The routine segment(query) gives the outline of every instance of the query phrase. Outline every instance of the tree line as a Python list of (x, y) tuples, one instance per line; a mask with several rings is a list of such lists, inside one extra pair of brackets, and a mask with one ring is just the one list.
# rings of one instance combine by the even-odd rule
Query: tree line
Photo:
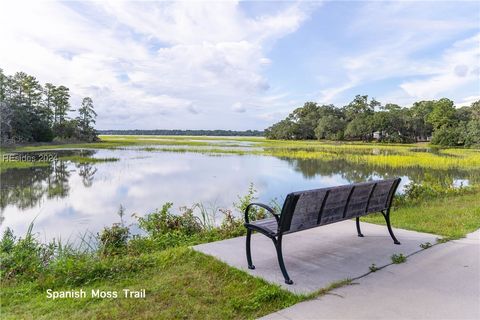
[(367, 95), (357, 95), (351, 102), (340, 108), (336, 107), (332, 104), (326, 105), (320, 105), (314, 102), (306, 102), (303, 106), (296, 109), (284, 119), (265, 129), (265, 137), (272, 139), (314, 139), (366, 141), (377, 140), (382, 142), (399, 143), (408, 143), (420, 141), (429, 141), (433, 144), (447, 146), (480, 146), (480, 100), (473, 103), (469, 106), (456, 108), (453, 102), (445, 97), (441, 99), (415, 102), (412, 107), (402, 107), (396, 104), (388, 103), (384, 105), (374, 99), (369, 99)]
[(98, 130), (99, 134), (112, 135), (163, 135), (186, 136), (264, 136), (264, 131), (252, 130), (241, 131), (229, 130), (179, 130), (175, 129), (171, 130), (164, 129), (142, 130), (135, 129), (133, 130)]
[(88, 97), (84, 97), (78, 109), (78, 115), (74, 118), (69, 118), (69, 112), (74, 111), (71, 105), (69, 88), (62, 85), (57, 86), (47, 82), (42, 86), (36, 78), (23, 72), (18, 72), (13, 75), (5, 75), (0, 67), (0, 135), (2, 144), (33, 142), (49, 142), (55, 140), (98, 141), (97, 132), (94, 127), (96, 116), (92, 99)]

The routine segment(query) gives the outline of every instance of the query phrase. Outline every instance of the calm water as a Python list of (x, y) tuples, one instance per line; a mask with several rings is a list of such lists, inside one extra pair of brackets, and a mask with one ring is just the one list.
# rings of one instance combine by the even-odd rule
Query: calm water
[[(410, 181), (420, 182), (433, 180), (443, 183), (468, 183), (473, 173), (464, 171), (439, 171), (416, 169), (389, 169), (347, 164), (343, 161), (325, 162), (318, 160), (296, 160), (254, 155), (236, 155), (214, 156), (196, 153), (152, 152), (132, 148), (124, 150), (99, 150), (84, 151), (96, 157), (117, 157), (120, 161), (91, 164), (75, 164), (68, 161), (56, 161), (45, 167), (7, 170), (1, 174), (0, 228), (2, 232), (8, 227), (12, 228), (16, 235), (23, 235), (31, 222), (35, 220), (35, 231), (40, 234), (41, 239), (57, 238), (75, 240), (87, 230), (94, 233), (120, 220), (117, 214), (120, 204), (126, 209), (126, 221), (133, 224), (132, 212), (142, 215), (162, 206), (166, 202), (174, 202), (174, 207), (189, 206), (198, 202), (210, 207), (231, 208), (238, 195), (245, 195), (251, 182), (258, 191), (259, 201), (268, 203), (275, 198), (281, 204), (285, 195), (292, 191), (338, 185), (354, 182), (398, 176), (402, 177), (401, 188)], [(62, 153), (74, 153), (79, 151), (62, 151)]]

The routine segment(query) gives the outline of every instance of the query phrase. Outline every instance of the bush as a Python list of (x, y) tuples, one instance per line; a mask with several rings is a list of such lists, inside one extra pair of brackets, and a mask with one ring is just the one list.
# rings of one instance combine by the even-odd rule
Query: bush
[(100, 243), (100, 254), (106, 256), (116, 255), (120, 253), (124, 252), (127, 246), (129, 235), (129, 228), (122, 225), (123, 224), (116, 223), (109, 227), (105, 227), (102, 232), (98, 234), (98, 236)]
[[(124, 209), (121, 205), (118, 213), (122, 223), (115, 223), (110, 227), (106, 227), (96, 235), (92, 235), (88, 240), (83, 237), (80, 245), (74, 247), (68, 243), (63, 245), (59, 242), (54, 240), (46, 244), (41, 243), (32, 235), (33, 222), (30, 227), (25, 238), (16, 238), (10, 229), (6, 230), (0, 242), (0, 280), (35, 281), (36, 288), (52, 288), (58, 286), (80, 285), (103, 279), (113, 278), (119, 275), (140, 270), (155, 263), (150, 253), (180, 246), (189, 246), (239, 236), (245, 234), (245, 229), (243, 225), (243, 215), (236, 217), (231, 210), (220, 210), (225, 216), (220, 226), (210, 223), (211, 221), (204, 217), (204, 222), (194, 215), (194, 208), (200, 208), (201, 214), (211, 213), (201, 205), (195, 205), (191, 207), (181, 207), (178, 215), (171, 213), (172, 203), (165, 203), (161, 209), (142, 217), (137, 217), (139, 227), (148, 234), (130, 237), (130, 228), (123, 224)], [(256, 199), (254, 185), (250, 185), (248, 194), (243, 197), (238, 197), (239, 202), (234, 205), (241, 213), (249, 203)], [(260, 219), (265, 217), (266, 211), (260, 208), (255, 208), (251, 212), (251, 219)]]
[[(248, 205), (256, 200), (257, 200), (256, 194), (257, 190), (254, 187), (253, 183), (251, 183), (248, 190), (247, 194), (243, 197), (237, 196), (238, 202), (233, 203), (233, 207), (237, 209), (238, 213), (243, 217), (243, 215)], [(266, 210), (260, 207), (252, 206), (249, 212), (249, 220), (256, 220), (265, 218), (267, 215)]]
[(173, 205), (172, 203), (165, 203), (160, 211), (156, 210), (155, 212), (148, 214), (144, 217), (140, 217), (136, 216), (141, 229), (147, 232), (150, 236), (155, 237), (172, 232), (178, 232), (187, 235), (192, 235), (202, 231), (202, 226), (198, 218), (193, 215), (193, 209), (186, 208), (180, 215), (175, 215), (170, 212), (170, 210)]
[(243, 218), (237, 218), (232, 214), (231, 210), (221, 209), (220, 211), (224, 214), (224, 218), (220, 227), (220, 232), (222, 236), (226, 238), (231, 237), (235, 237), (244, 235), (247, 232), (243, 224), (244, 223)]
[(423, 201), (445, 196), (452, 196), (473, 193), (478, 189), (474, 186), (465, 186), (461, 185), (457, 187), (452, 184), (432, 183), (427, 183), (419, 184), (414, 182), (410, 182), (409, 184), (405, 186), (404, 193), (395, 197), (394, 200), (394, 206), (401, 206), (413, 204)]
[(31, 280), (35, 278), (44, 271), (53, 257), (55, 252), (55, 244), (54, 242), (48, 245), (40, 244), (32, 234), (33, 222), (29, 228), (25, 237), (17, 240), (11, 229), (7, 228), (4, 233), (1, 241), (0, 242), (0, 279), (10, 279), (18, 277)]

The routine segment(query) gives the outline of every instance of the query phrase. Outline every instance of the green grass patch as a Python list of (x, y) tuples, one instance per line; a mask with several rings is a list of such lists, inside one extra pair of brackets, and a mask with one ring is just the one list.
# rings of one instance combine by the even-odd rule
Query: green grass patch
[[(351, 284), (351, 280), (347, 279), (333, 283), (329, 286), (309, 295), (296, 295), (227, 265), (211, 257), (189, 249), (190, 245), (241, 235), (245, 232), (241, 222), (228, 213), (219, 228), (193, 218), (194, 208), (183, 208), (179, 214), (170, 211), (172, 204), (165, 204), (162, 208), (142, 217), (137, 217), (141, 229), (146, 231), (147, 235), (129, 239), (129, 229), (118, 223), (100, 232), (98, 249), (83, 251), (64, 244), (55, 243), (41, 244), (32, 236), (33, 223), (24, 239), (5, 235), (0, 243), (2, 284), (1, 299), (2, 317), (6, 319), (82, 319), (86, 318), (109, 319), (137, 318), (142, 319), (253, 319), (316, 296), (323, 295), (336, 288)], [(480, 227), (480, 192), (475, 188), (464, 194), (449, 195), (402, 206), (391, 213), (392, 223), (395, 227), (437, 234), (449, 239), (462, 237)], [(83, 289), (87, 294), (87, 298), (47, 300), (46, 289), (58, 291)], [(117, 292), (118, 299), (96, 299), (90, 297), (92, 289)], [(123, 289), (146, 290), (146, 299), (123, 298)], [(251, 185), (248, 195), (240, 198), (235, 206), (240, 211), (246, 204), (255, 200), (255, 191)], [(373, 215), (364, 217), (362, 221), (384, 224), (383, 216)], [(401, 263), (406, 259), (402, 254), (391, 258), (393, 263)], [(265, 213), (255, 212), (255, 218), (259, 218)], [(379, 269), (373, 264), (369, 269), (373, 272)], [(124, 215), (122, 207), (119, 211), (120, 218)]]
[(39, 162), (19, 161), (0, 161), (0, 172), (1, 172), (8, 169), (23, 168), (28, 168), (42, 166), (48, 166), (50, 162)]
[(106, 158), (97, 158), (81, 156), (63, 156), (58, 158), (60, 159), (58, 160), (70, 161), (76, 163), (84, 164), (87, 163), (92, 163), (111, 162), (115, 162), (119, 160), (119, 158), (110, 157)]
[[(405, 205), (391, 212), (391, 222), (393, 227), (435, 234), (451, 239), (457, 239), (463, 237), (467, 234), (480, 228), (480, 193), (477, 188), (476, 193), (442, 197), (424, 201), (414, 205)], [(381, 214), (375, 214), (366, 216), (361, 218), (362, 221), (379, 224), (385, 224), (385, 220)]]
[[(111, 280), (103, 280), (79, 287), (59, 287), (50, 289), (61, 290), (82, 289), (87, 292), (87, 299), (47, 299), (45, 288), (36, 288), (28, 282), (17, 286), (9, 284), (3, 285), (1, 294), (2, 308), (2, 319), (84, 319), (88, 318), (103, 319), (153, 319), (250, 319), (259, 317), (294, 304), (305, 299), (307, 297), (292, 294), (260, 279), (252, 277), (213, 258), (186, 248), (177, 248), (150, 255), (153, 262), (152, 266), (132, 275)], [(91, 289), (98, 289), (118, 292), (118, 299), (100, 299), (90, 298)], [(123, 289), (146, 289), (146, 298), (142, 299), (123, 298)]]
[(407, 261), (407, 257), (401, 253), (399, 254), (394, 254), (391, 256), (391, 260), (393, 264), (398, 264), (405, 263)]
[(48, 166), (50, 162), (44, 161), (25, 161), (5, 158), (5, 154), (4, 152), (0, 152), (0, 172), (1, 172), (8, 169), (23, 168), (28, 168), (42, 166)]
[[(300, 159), (344, 160), (353, 164), (367, 164), (378, 167), (403, 168), (411, 168), (415, 167), (437, 169), (480, 169), (480, 150), (476, 149), (452, 148), (430, 148), (426, 143), (408, 144), (392, 144), (352, 142), (269, 140), (259, 137), (233, 137), (147, 136), (115, 136), (103, 135), (100, 142), (92, 143), (37, 145), (18, 147), (14, 151), (34, 151), (65, 148), (115, 149), (119, 148), (144, 146), (143, 151), (193, 152), (209, 154), (235, 154), (242, 155), (249, 154), (266, 155), (285, 158)], [(172, 148), (176, 146), (181, 148)]]

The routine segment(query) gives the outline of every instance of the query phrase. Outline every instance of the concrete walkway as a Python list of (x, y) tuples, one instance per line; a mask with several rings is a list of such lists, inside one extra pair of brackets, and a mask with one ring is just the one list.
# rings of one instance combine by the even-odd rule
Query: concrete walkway
[(438, 245), (412, 256), (403, 264), (389, 266), (356, 281), (357, 284), (339, 288), (322, 297), (301, 303), (262, 318), (263, 320), (282, 319), (435, 319), (480, 319), (480, 231), (470, 234), (467, 238)]
[(421, 249), (419, 245), (426, 242), (435, 243), (436, 235), (427, 234), (398, 229), (393, 230), (401, 245), (394, 245), (385, 226), (361, 223), (363, 238), (357, 237), (355, 223), (349, 220), (287, 235), (283, 239), (285, 264), (294, 285), (286, 285), (278, 265), (275, 248), (271, 240), (259, 233), (252, 236), (252, 253), (255, 270), (248, 270), (245, 253), (245, 237), (241, 237), (195, 246), (194, 249), (213, 256), (233, 266), (246, 271), (252, 275), (260, 277), (295, 293), (309, 293), (325, 287), (334, 282), (348, 278), (353, 279), (369, 272), (369, 267), (373, 264), (380, 267), (391, 263), (391, 255), (401, 253), (406, 256)]

